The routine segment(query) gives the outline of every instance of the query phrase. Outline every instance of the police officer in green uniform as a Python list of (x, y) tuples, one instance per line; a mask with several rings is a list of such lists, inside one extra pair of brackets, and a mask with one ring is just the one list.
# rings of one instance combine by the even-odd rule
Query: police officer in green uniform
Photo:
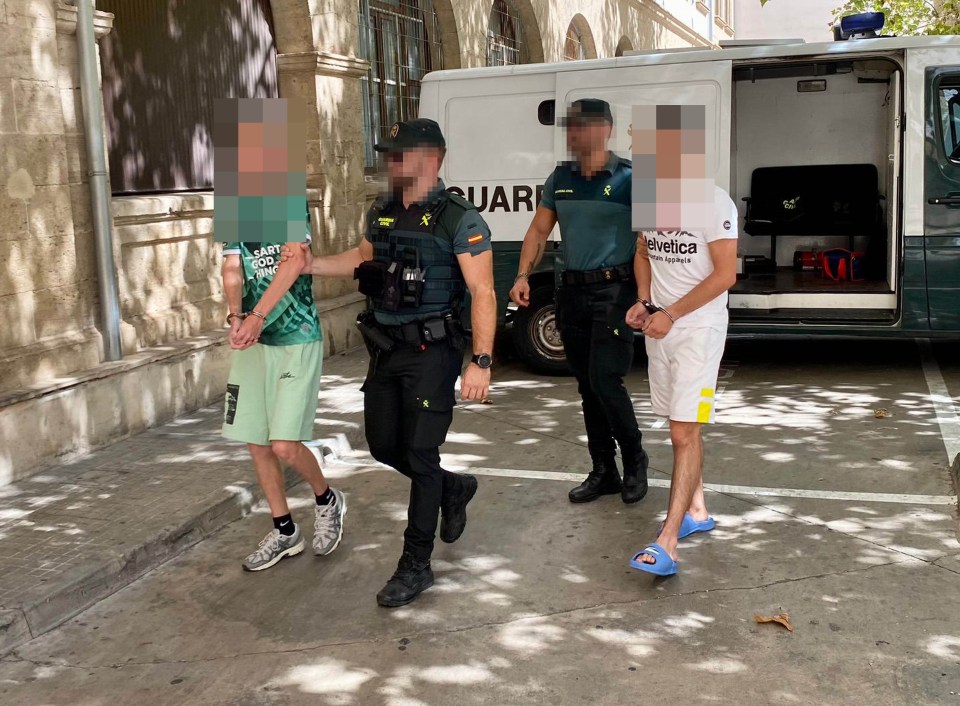
[[(368, 214), (366, 237), (357, 248), (335, 256), (312, 259), (305, 270), (320, 276), (355, 276), (373, 307), (357, 321), (372, 356), (364, 388), (365, 434), (372, 456), (410, 478), (411, 486), (403, 552), (395, 573), (377, 597), (380, 606), (395, 607), (408, 604), (433, 583), (430, 561), (439, 518), (441, 540), (450, 544), (458, 539), (466, 526), (466, 507), (478, 489), (475, 477), (455, 474), (440, 467), (440, 449), (451, 423), (457, 377), (463, 374), (461, 395), (464, 400), (484, 401), (488, 394), (496, 320), (490, 229), (471, 203), (447, 191), (438, 176), (446, 148), (439, 126), (433, 120), (419, 119), (393, 124), (387, 141), (375, 147), (386, 156), (390, 191), (376, 202)], [(460, 318), (461, 306), (468, 291), (471, 297), (473, 357), (463, 370), (465, 338)]]
[[(624, 319), (637, 297), (633, 262), (638, 237), (631, 229), (632, 164), (607, 150), (614, 120), (608, 103), (598, 99), (575, 100), (564, 123), (568, 148), (576, 160), (559, 165), (545, 182), (542, 199), (522, 245), (519, 273), (509, 296), (518, 306), (529, 306), (529, 274), (539, 265), (547, 240), (558, 221), (563, 245), (561, 284), (556, 295), (557, 320), (569, 365), (578, 379), (592, 469), (583, 483), (569, 492), (570, 502), (589, 502), (603, 495), (620, 493), (625, 504), (638, 502), (646, 495), (648, 458), (641, 444), (641, 436), (631, 400), (623, 382), (633, 359), (633, 332)], [(614, 457), (618, 445), (624, 466), (622, 483)]]

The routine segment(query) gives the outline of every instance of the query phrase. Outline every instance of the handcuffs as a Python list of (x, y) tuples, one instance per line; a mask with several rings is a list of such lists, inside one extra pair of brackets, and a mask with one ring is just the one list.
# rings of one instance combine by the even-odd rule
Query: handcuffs
[(665, 308), (658, 306), (643, 298), (638, 297), (637, 302), (643, 305), (649, 314), (652, 315), (659, 312), (665, 314), (670, 319), (671, 323), (675, 323), (676, 321), (673, 315), (670, 314)]

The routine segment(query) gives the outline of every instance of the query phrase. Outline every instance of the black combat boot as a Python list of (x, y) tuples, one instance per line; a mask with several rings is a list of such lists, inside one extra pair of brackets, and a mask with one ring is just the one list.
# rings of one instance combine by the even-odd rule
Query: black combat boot
[(446, 543), (452, 543), (458, 540), (466, 527), (467, 519), (466, 509), (468, 504), (474, 497), (478, 489), (478, 482), (475, 477), (468, 475), (462, 475), (460, 479), (459, 487), (443, 498), (441, 508), (440, 535), (441, 540)]
[(593, 468), (583, 483), (570, 491), (568, 495), (570, 501), (574, 503), (584, 503), (593, 501), (604, 495), (615, 494), (621, 492), (621, 482), (614, 453), (611, 451), (593, 455)]
[(635, 504), (644, 498), (648, 490), (647, 474), (649, 461), (649, 457), (642, 447), (639, 432), (636, 439), (633, 443), (621, 445), (621, 452), (624, 468), (621, 494), (622, 500), (625, 504)]
[(433, 585), (434, 577), (429, 559), (424, 560), (418, 559), (411, 554), (404, 552), (399, 561), (397, 570), (377, 596), (377, 601), (380, 606), (389, 608), (407, 605), (417, 598), (419, 594)]

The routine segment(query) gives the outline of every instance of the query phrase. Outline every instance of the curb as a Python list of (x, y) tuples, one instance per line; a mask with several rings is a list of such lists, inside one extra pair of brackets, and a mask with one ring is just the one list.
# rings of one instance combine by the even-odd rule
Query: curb
[(953, 481), (954, 489), (956, 494), (960, 495), (960, 454), (957, 454), (950, 468), (950, 474)]
[[(54, 629), (205, 539), (250, 513), (252, 507), (263, 498), (256, 481), (238, 483), (225, 489), (222, 494), (197, 503), (184, 520), (169, 525), (144, 542), (123, 551), (105, 555), (101, 564), (87, 566), (85, 571), (58, 586), (51, 587), (46, 594), (32, 602), (0, 609), (0, 658), (20, 646)], [(331, 438), (308, 443), (323, 458), (336, 458), (350, 449), (352, 445), (363, 438), (362, 427)], [(286, 469), (285, 476), (287, 489), (301, 482), (301, 478), (290, 469)]]

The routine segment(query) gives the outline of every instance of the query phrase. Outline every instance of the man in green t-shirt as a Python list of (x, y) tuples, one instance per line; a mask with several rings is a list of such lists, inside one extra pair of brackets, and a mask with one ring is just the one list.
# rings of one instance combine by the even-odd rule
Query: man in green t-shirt
[(224, 244), (223, 282), (229, 308), (230, 344), (234, 351), (227, 389), (223, 433), (225, 437), (247, 443), (261, 486), (273, 516), (274, 528), (243, 562), (244, 568), (253, 572), (271, 567), (284, 557), (302, 553), (305, 542), (299, 527), (291, 520), (280, 461), (287, 463), (309, 483), (316, 498), (313, 546), (316, 555), (329, 555), (341, 543), (346, 496), (328, 485), (315, 455), (301, 442), (311, 439), (319, 392), (323, 355), (322, 333), (312, 291), (312, 277), (299, 274), (306, 258), (298, 247), (299, 261), (280, 262), (281, 243), (248, 242)]

